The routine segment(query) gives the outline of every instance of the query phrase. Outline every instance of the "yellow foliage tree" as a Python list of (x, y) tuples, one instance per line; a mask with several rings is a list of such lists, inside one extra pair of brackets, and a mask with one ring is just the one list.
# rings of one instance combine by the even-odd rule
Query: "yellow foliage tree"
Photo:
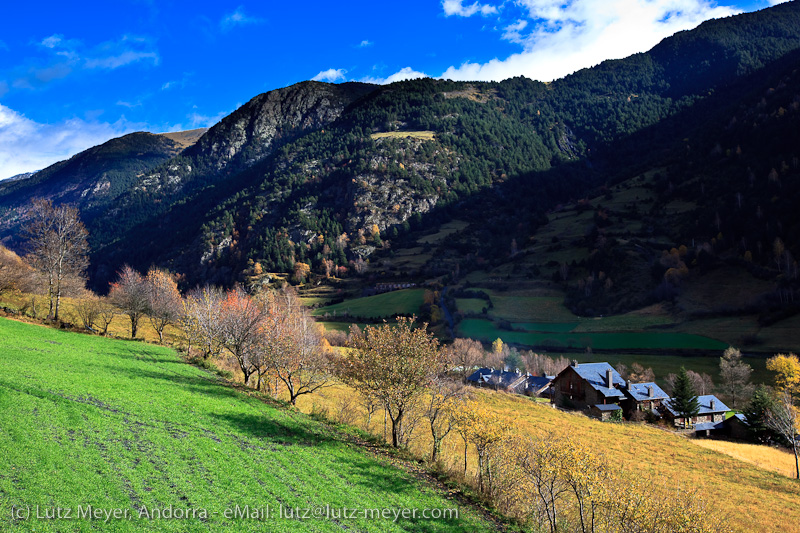
[(800, 394), (800, 360), (797, 355), (793, 353), (787, 354), (778, 354), (767, 360), (766, 367), (769, 370), (777, 373), (776, 378), (776, 385), (780, 390), (789, 392), (793, 397)]
[(478, 479), (479, 491), (484, 492), (491, 489), (492, 479), (491, 457), (494, 450), (501, 442), (509, 436), (511, 429), (511, 423), (498, 417), (496, 412), (489, 409), (481, 402), (472, 399), (464, 402), (457, 410), (454, 415), (454, 419), (457, 429), (464, 439), (465, 443), (470, 442), (475, 446), (478, 458)]
[(337, 376), (366, 396), (376, 398), (384, 407), (392, 423), (392, 446), (397, 447), (402, 445), (402, 427), (405, 417), (426, 392), (431, 381), (444, 367), (444, 358), (437, 339), (427, 331), (427, 324), (416, 327), (414, 318), (399, 317), (396, 325), (366, 326), (363, 331), (352, 327), (348, 346), (351, 352), (335, 360)]

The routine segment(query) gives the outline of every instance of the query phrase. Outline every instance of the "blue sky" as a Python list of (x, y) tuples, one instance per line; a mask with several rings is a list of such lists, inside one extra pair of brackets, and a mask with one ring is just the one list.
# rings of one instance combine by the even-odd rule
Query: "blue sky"
[(618, 58), (649, 49), (666, 36), (709, 19), (767, 7), (777, 0), (466, 0), (313, 2), (117, 0), (113, 2), (6, 2), (2, 10), (4, 22), (0, 31), (0, 179), (41, 168), (115, 136), (134, 131), (162, 132), (209, 126), (257, 94), (308, 79), (335, 82), (354, 80), (383, 83), (425, 75), (455, 79), (499, 80), (518, 75), (547, 81), (610, 58)]

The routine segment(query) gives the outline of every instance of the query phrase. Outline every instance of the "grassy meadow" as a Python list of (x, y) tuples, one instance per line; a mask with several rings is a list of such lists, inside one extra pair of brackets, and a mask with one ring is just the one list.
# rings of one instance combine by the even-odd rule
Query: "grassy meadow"
[[(442, 509), (459, 507), (457, 503), (410, 474), (364, 452), (341, 433), (297, 411), (241, 391), (204, 370), (186, 364), (170, 348), (66, 332), (0, 318), (0, 531), (338, 531), (344, 528), (365, 531), (490, 531), (494, 527), (464, 507), (458, 520), (391, 520), (358, 518), (350, 520), (291, 520), (274, 517), (277, 506), (308, 508), (329, 505), (333, 507)], [(71, 508), (74, 514), (78, 505), (127, 510), (130, 520), (48, 520), (35, 518), (35, 508)], [(225, 517), (224, 511), (237, 505), (263, 509), (268, 505), (274, 513), (263, 521)], [(139, 516), (141, 508), (194, 510), (195, 516), (187, 519), (151, 520)], [(12, 509), (34, 509), (28, 520), (12, 520)]]
[(389, 318), (398, 314), (418, 314), (420, 307), (423, 303), (425, 289), (404, 289), (366, 297), (349, 300), (336, 304), (315, 309), (312, 313), (316, 316), (335, 316), (342, 317), (349, 316), (369, 318)]

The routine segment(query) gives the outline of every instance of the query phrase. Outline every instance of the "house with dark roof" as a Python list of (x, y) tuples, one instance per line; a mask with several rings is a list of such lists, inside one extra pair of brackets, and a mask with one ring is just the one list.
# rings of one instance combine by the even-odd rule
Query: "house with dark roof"
[(660, 410), (665, 419), (671, 420), (676, 427), (691, 427), (698, 431), (702, 431), (708, 434), (712, 431), (722, 429), (722, 426), (718, 427), (716, 425), (724, 422), (726, 413), (730, 409), (714, 395), (703, 395), (697, 397), (700, 406), (698, 414), (688, 420), (682, 417), (679, 417), (677, 412), (671, 406), (672, 398), (664, 401)]
[(634, 417), (636, 413), (649, 413), (657, 414), (664, 401), (669, 400), (669, 395), (654, 382), (638, 383), (632, 383), (628, 380), (625, 385), (621, 390), (625, 393), (625, 399), (620, 402), (624, 410), (624, 414), (626, 418), (630, 419)]
[(589, 410), (590, 415), (603, 421), (613, 420), (611, 419), (621, 420), (622, 416), (622, 408), (616, 404), (598, 404), (590, 406)]
[(620, 388), (625, 386), (625, 382), (619, 373), (607, 362), (597, 363), (580, 363), (573, 361), (571, 365), (560, 372), (553, 380), (551, 386), (552, 400), (554, 404), (563, 407), (583, 410), (588, 409), (592, 406), (613, 404), (617, 405), (627, 397)]
[(553, 376), (534, 376), (529, 373), (522, 373), (518, 369), (513, 372), (507, 370), (503, 370), (491, 368), (481, 368), (467, 378), (467, 383), (474, 386), (506, 391), (517, 394), (524, 394), (530, 396), (537, 396), (548, 392)]

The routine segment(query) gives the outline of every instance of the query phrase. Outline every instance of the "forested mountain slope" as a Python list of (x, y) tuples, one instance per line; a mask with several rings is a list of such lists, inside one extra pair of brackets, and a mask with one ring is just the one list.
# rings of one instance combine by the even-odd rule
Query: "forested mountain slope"
[[(378, 86), (353, 83), (337, 85), (306, 82), (258, 96), (210, 129), (194, 146), (138, 176), (107, 211), (88, 221), (93, 245), (92, 277), (100, 289), (124, 262), (142, 269), (158, 263), (185, 274), (188, 284), (207, 280), (230, 285), (257, 266), (261, 271), (290, 272), (305, 264), (313, 274), (351, 273), (355, 263), (412, 246), (407, 234), (460, 216), (476, 223), (462, 238), (449, 239), (440, 256), (466, 265), (477, 256), (505, 262), (513, 240), (522, 248), (546, 220), (547, 210), (597, 194), (598, 188), (625, 180), (640, 172), (670, 163), (676, 156), (674, 145), (703, 126), (698, 117), (715, 116), (745, 97), (748, 87), (777, 59), (800, 46), (800, 5), (790, 2), (757, 12), (709, 22), (666, 39), (649, 52), (601, 64), (548, 84), (517, 78), (495, 83), (470, 83), (425, 79)], [(426, 274), (449, 270), (454, 264), (427, 264)], [(679, 240), (689, 233), (677, 229), (670, 237)]]

